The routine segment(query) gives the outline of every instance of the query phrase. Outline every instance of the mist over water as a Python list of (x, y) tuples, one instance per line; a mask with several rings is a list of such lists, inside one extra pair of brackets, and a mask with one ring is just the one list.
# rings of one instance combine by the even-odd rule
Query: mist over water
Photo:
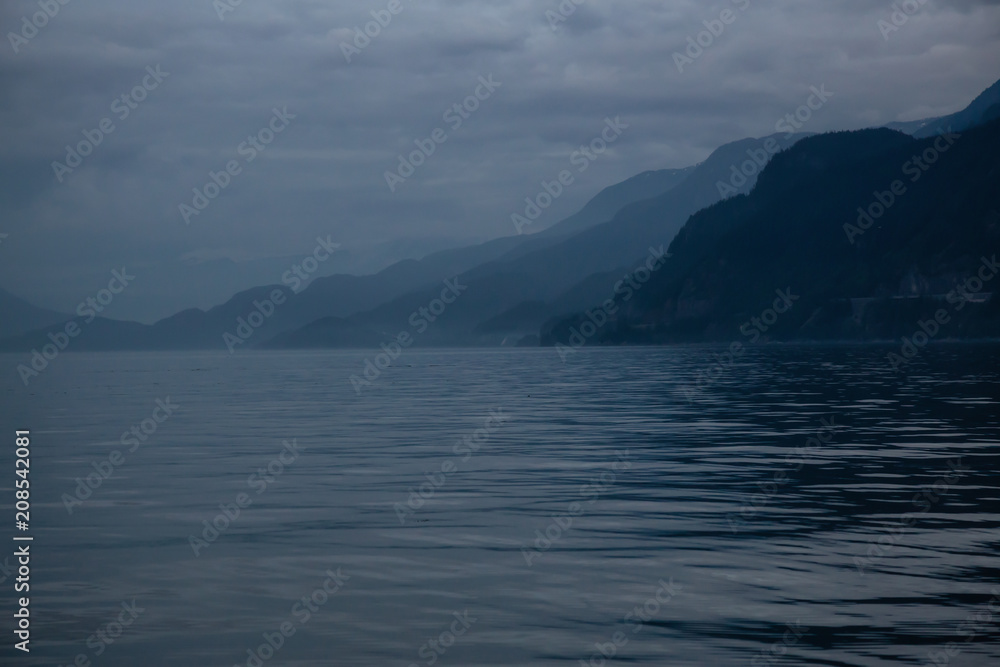
[[(1000, 612), (1000, 432), (997, 404), (1000, 347), (954, 344), (924, 349), (905, 374), (892, 371), (880, 346), (758, 346), (693, 391), (724, 347), (583, 349), (562, 362), (555, 350), (411, 350), (359, 396), (347, 379), (364, 367), (366, 352), (94, 354), (65, 355), (27, 392), (13, 372), (0, 376), (4, 406), (32, 436), (33, 541), (32, 652), (16, 664), (69, 665), (82, 653), (93, 665), (401, 665), (660, 665), (924, 665), (954, 642), (948, 665), (997, 665)], [(76, 488), (117, 450), (124, 461), (82, 502)], [(134, 599), (141, 612), (110, 644), (98, 638)], [(284, 625), (294, 632), (264, 661), (259, 648)], [(141, 422), (166, 414), (158, 402), (178, 406), (147, 435)], [(238, 506), (239, 516), (220, 521), (221, 506)], [(14, 368), (21, 358), (4, 354), (3, 367)], [(14, 655), (5, 641), (0, 661)]]

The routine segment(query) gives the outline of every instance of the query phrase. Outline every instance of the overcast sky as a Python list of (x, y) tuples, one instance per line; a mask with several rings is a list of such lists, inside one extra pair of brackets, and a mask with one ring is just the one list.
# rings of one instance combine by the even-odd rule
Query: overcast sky
[[(574, 149), (600, 135), (606, 117), (618, 117), (630, 127), (545, 214), (548, 223), (573, 212), (602, 187), (648, 169), (682, 167), (701, 161), (721, 143), (772, 133), (777, 120), (806, 101), (810, 87), (824, 85), (835, 94), (804, 130), (850, 129), (958, 111), (1000, 76), (1000, 9), (997, 2), (931, 0), (886, 40), (876, 22), (890, 18), (892, 2), (867, 0), (584, 1), (553, 30), (547, 10), (558, 12), (559, 0), (401, 0), (402, 10), (348, 64), (342, 45), (391, 1), (246, 0), (219, 19), (220, 0), (70, 0), (29, 40), (12, 44), (8, 32), (22, 32), (22, 17), (39, 12), (38, 1), (4, 1), (0, 7), (0, 128), (0, 235), (0, 286), (27, 296), (40, 284), (66, 283), (66, 304), (100, 287), (99, 277), (117, 266), (140, 267), (195, 257), (245, 259), (310, 253), (319, 234), (356, 249), (376, 241), (425, 236), (482, 239), (514, 233), (509, 216), (568, 164)], [(188, 226), (177, 208), (231, 160), (239, 161), (242, 173)], [(383, 174), (439, 127), (448, 140), (392, 193)], [(727, 7), (735, 18), (697, 59), (679, 72), (673, 55)], [(108, 117), (116, 128), (60, 183), (51, 166)], [(252, 163), (239, 145), (267, 126), (276, 107), (296, 116)], [(123, 121), (111, 104), (134, 87), (156, 66), (169, 74)], [(442, 116), (476, 90), (480, 76), (502, 84), (455, 130)]]

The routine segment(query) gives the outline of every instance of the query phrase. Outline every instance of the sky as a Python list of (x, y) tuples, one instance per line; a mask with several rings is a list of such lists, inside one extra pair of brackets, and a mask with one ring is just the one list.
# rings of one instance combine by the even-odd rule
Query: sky
[[(313, 252), (320, 237), (341, 247), (315, 274), (371, 270), (401, 257), (516, 233), (510, 217), (570, 165), (576, 151), (600, 137), (609, 118), (622, 130), (538, 219), (540, 229), (576, 211), (600, 189), (646, 170), (684, 167), (701, 161), (724, 142), (769, 134), (819, 86), (833, 94), (801, 129), (813, 132), (852, 129), (955, 112), (1000, 77), (1000, 2), (909, 0), (914, 13), (892, 25), (893, 3), (869, 0), (725, 0), (720, 2), (555, 0), (364, 0), (356, 2), (305, 0), (186, 0), (6, 0), (0, 7), (0, 184), (0, 287), (47, 307), (70, 311), (124, 267), (137, 278), (107, 315), (151, 321), (188, 306), (208, 307), (253, 284), (281, 283), (282, 272)], [(419, 148), (425, 146), (412, 173), (399, 162)], [(26, 28), (42, 4), (54, 15)], [(86, 156), (67, 155), (82, 142)]]

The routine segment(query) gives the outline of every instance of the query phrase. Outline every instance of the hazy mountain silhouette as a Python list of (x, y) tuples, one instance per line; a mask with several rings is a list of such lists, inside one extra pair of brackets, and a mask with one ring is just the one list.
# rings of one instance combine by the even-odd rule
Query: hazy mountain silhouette
[(886, 128), (895, 129), (918, 138), (925, 138), (947, 131), (959, 132), (977, 125), (985, 123), (997, 117), (998, 109), (994, 108), (1000, 103), (1000, 82), (999, 80), (974, 99), (965, 109), (950, 115), (914, 121), (889, 123)]
[(604, 189), (596, 196), (579, 212), (540, 232), (538, 236), (547, 237), (577, 233), (595, 225), (611, 220), (619, 210), (632, 203), (657, 197), (671, 190), (685, 180), (695, 169), (696, 165), (682, 169), (669, 169), (643, 172), (618, 184)]
[(0, 338), (18, 336), (34, 330), (63, 322), (70, 318), (70, 315), (38, 307), (0, 288)]
[(912, 134), (918, 138), (926, 138), (945, 131), (960, 132), (989, 120), (990, 109), (1000, 103), (1000, 81), (998, 81), (982, 93), (967, 107), (961, 111), (938, 119), (934, 122), (929, 123)]
[[(480, 324), (526, 301), (546, 301), (554, 298), (594, 273), (613, 271), (648, 253), (650, 246), (665, 248), (690, 215), (732, 191), (748, 191), (755, 179), (754, 169), (760, 168), (750, 155), (756, 155), (760, 165), (772, 157), (765, 146), (778, 150), (793, 143), (805, 135), (775, 135), (761, 139), (747, 139), (729, 144), (717, 150), (703, 163), (695, 167), (685, 179), (662, 196), (626, 205), (611, 220), (569, 237), (536, 239), (499, 258), (457, 275), (468, 288), (420, 337), (421, 344), (500, 344), (508, 332), (484, 329)], [(407, 329), (410, 315), (435, 299), (440, 284), (427, 289), (417, 290), (350, 318), (330, 318), (312, 323), (303, 329), (280, 336), (271, 344), (283, 347), (322, 347), (336, 340), (353, 339), (350, 328), (381, 332), (381, 337), (391, 337)], [(752, 168), (732, 185), (733, 172), (747, 161)]]
[[(870, 319), (885, 306), (858, 306), (886, 296), (928, 296), (950, 284), (973, 260), (943, 253), (958, 246), (941, 237), (946, 231), (963, 237), (970, 253), (993, 239), (979, 227), (996, 206), (993, 158), (986, 157), (997, 125), (964, 130), (1000, 115), (1000, 82), (988, 89), (963, 111), (935, 121), (960, 129), (964, 137), (893, 205), (879, 224), (888, 234), (874, 227), (850, 244), (842, 226), (857, 219), (857, 210), (897, 179), (913, 152), (935, 144), (886, 129), (816, 136), (783, 135), (733, 142), (718, 149), (703, 163), (686, 169), (645, 172), (602, 191), (576, 214), (540, 232), (434, 253), (420, 260), (405, 260), (369, 276), (337, 275), (316, 279), (298, 295), (285, 285), (254, 287), (207, 311), (188, 309), (149, 326), (99, 319), (88, 325), (72, 349), (224, 349), (223, 335), (244, 327), (243, 347), (270, 345), (284, 347), (374, 346), (412, 328), (412, 316), (439, 296), (447, 279), (464, 286), (460, 297), (422, 331), (417, 344), (510, 344), (529, 332), (548, 344), (566, 338), (578, 312), (613, 297), (616, 283), (661, 245), (675, 255), (593, 341), (697, 340), (732, 336), (732, 323), (793, 277), (812, 296), (768, 335), (817, 336), (817, 323), (828, 322), (821, 336), (870, 337), (887, 329)], [(24, 304), (0, 299), (0, 312), (7, 327), (0, 349), (25, 350), (47, 342), (48, 327), (66, 316), (31, 313)], [(840, 315), (848, 298), (861, 328), (849, 326)], [(257, 329), (243, 323), (256, 311), (268, 315)], [(896, 243), (864, 255), (877, 238)], [(926, 122), (913, 133), (929, 132), (932, 124)], [(821, 272), (837, 289), (814, 278)], [(915, 245), (928, 234), (936, 243)], [(270, 299), (284, 301), (271, 312)], [(989, 329), (970, 326), (962, 334)]]
[[(404, 260), (372, 275), (361, 276), (340, 274), (316, 279), (297, 295), (286, 285), (259, 286), (238, 293), (219, 306), (207, 310), (185, 309), (150, 326), (99, 319), (86, 326), (84, 320), (75, 318), (86, 333), (74, 341), (73, 349), (211, 349), (223, 346), (223, 333), (235, 331), (239, 317), (245, 318), (255, 310), (254, 301), (261, 302), (277, 289), (288, 299), (254, 334), (251, 344), (258, 344), (270, 337), (326, 317), (346, 317), (421, 287), (433, 285), (487, 262), (548, 246), (573, 233), (610, 219), (620, 205), (666, 192), (681, 182), (693, 168), (647, 172), (602, 190), (577, 213), (538, 234), (504, 237), (477, 245), (435, 252), (419, 260)], [(0, 301), (0, 350), (27, 350), (47, 342), (47, 332), (39, 329), (67, 321), (71, 315), (47, 314), (22, 300), (11, 297)]]

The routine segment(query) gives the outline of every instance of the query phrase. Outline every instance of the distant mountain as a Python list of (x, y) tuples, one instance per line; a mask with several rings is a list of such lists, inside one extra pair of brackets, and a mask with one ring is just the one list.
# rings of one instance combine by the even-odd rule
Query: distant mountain
[(22, 335), (30, 331), (60, 323), (69, 319), (70, 315), (60, 313), (46, 309), (37, 307), (18, 297), (0, 288), (0, 339)]
[[(428, 288), (480, 265), (503, 258), (511, 259), (556, 243), (569, 235), (612, 218), (616, 205), (629, 203), (652, 193), (661, 194), (683, 181), (688, 170), (665, 170), (657, 172), (648, 172), (603, 190), (578, 213), (539, 234), (504, 237), (477, 245), (435, 252), (419, 260), (411, 259), (398, 262), (372, 275), (357, 276), (340, 274), (317, 278), (297, 295), (286, 285), (259, 286), (236, 294), (220, 305), (206, 310), (192, 308), (176, 313), (149, 326), (98, 319), (89, 326), (80, 323), (84, 331), (100, 329), (100, 334), (81, 335), (74, 343), (73, 350), (103, 349), (224, 349), (223, 334), (235, 331), (240, 317), (246, 318), (255, 308), (254, 302), (262, 302), (277, 289), (287, 301), (256, 330), (245, 345), (257, 345), (283, 332), (299, 328), (322, 318), (345, 318), (421, 288)], [(46, 332), (37, 329), (68, 320), (68, 314), (34, 320), (22, 316), (25, 326), (9, 326), (0, 336), (0, 350), (25, 350), (47, 342)], [(331, 342), (339, 345), (354, 341), (365, 341), (369, 345), (375, 337), (354, 334)], [(3, 319), (4, 324), (16, 322), (17, 317)], [(221, 264), (237, 266), (228, 259)]]
[(961, 111), (938, 119), (934, 122), (929, 123), (912, 134), (918, 138), (927, 138), (941, 133), (945, 131), (961, 132), (967, 129), (986, 122), (990, 119), (991, 108), (1000, 103), (1000, 81), (997, 81), (980, 95), (967, 107)]
[(927, 130), (927, 128), (938, 128), (944, 117), (933, 117), (930, 118), (912, 121), (898, 121), (886, 124), (884, 128), (895, 130), (912, 136), (916, 133), (923, 130)]
[[(762, 168), (773, 155), (806, 135), (776, 135), (759, 139), (746, 139), (721, 147), (670, 190), (659, 197), (627, 205), (610, 220), (568, 237), (540, 238), (532, 236), (531, 241), (497, 258), (457, 275), (468, 290), (435, 321), (433, 329), (421, 334), (420, 344), (498, 344), (511, 333), (517, 333), (524, 325), (523, 317), (509, 320), (514, 331), (502, 330), (485, 323), (522, 303), (551, 300), (592, 274), (616, 270), (647, 254), (650, 246), (667, 246), (690, 215), (732, 193), (748, 191)], [(272, 345), (283, 347), (319, 347), (362, 338), (361, 334), (351, 334), (349, 330), (381, 332), (380, 337), (390, 337), (407, 328), (410, 315), (434, 299), (441, 286), (416, 290), (349, 318), (336, 317), (312, 323), (307, 327), (278, 337)], [(367, 344), (378, 345), (382, 338), (375, 338)]]
[[(746, 172), (754, 172), (746, 163), (754, 152), (766, 164), (759, 151), (764, 144), (783, 150), (808, 135), (796, 134), (741, 140), (720, 148), (692, 172), (684, 182), (669, 193), (654, 199), (626, 206), (609, 222), (569, 239), (548, 251), (547, 256), (534, 258), (538, 264), (552, 264), (572, 258), (582, 267), (592, 267), (598, 270), (580, 276), (579, 280), (554, 283), (548, 292), (539, 291), (533, 296), (546, 298), (544, 304), (536, 300), (518, 304), (476, 325), (475, 332), (481, 334), (525, 335), (537, 332), (542, 323), (556, 314), (567, 313), (611, 297), (614, 284), (648, 255), (650, 246), (668, 246), (689, 215), (731, 194), (748, 192), (756, 182), (756, 173), (742, 179), (733, 170), (746, 166)], [(527, 269), (519, 265), (516, 269), (519, 273)]]
[(985, 123), (998, 117), (998, 111), (995, 107), (1000, 103), (1000, 79), (978, 96), (963, 110), (950, 115), (914, 121), (889, 123), (886, 127), (897, 130), (918, 138), (926, 138), (948, 131), (960, 132), (971, 127)]
[[(629, 343), (704, 340), (751, 342), (761, 339), (888, 339), (914, 335), (941, 310), (949, 321), (936, 329), (941, 337), (1000, 336), (1000, 298), (991, 298), (1000, 286), (999, 270), (990, 267), (1000, 246), (1000, 120), (953, 136), (918, 140), (887, 129), (828, 134), (804, 140), (772, 160), (752, 193), (722, 202), (693, 215), (671, 245), (672, 259), (628, 303), (619, 297), (620, 312), (590, 338), (589, 343)], [(568, 343), (587, 318), (581, 314), (548, 322), (540, 335), (543, 344)], [(777, 291), (790, 292), (791, 309), (761, 325), (761, 315), (781, 298)], [(934, 165), (916, 166), (920, 156), (938, 152)], [(972, 297), (960, 297), (963, 284)]]
[(588, 202), (580, 212), (540, 232), (537, 236), (571, 235), (612, 219), (619, 210), (632, 203), (654, 198), (666, 193), (681, 183), (695, 170), (696, 165), (682, 169), (669, 169), (644, 172), (622, 182), (604, 189)]
[[(582, 310), (617, 296), (623, 309), (593, 342), (634, 342), (681, 339), (702, 340), (731, 335), (731, 323), (770, 290), (781, 289), (790, 277), (809, 290), (809, 300), (771, 334), (817, 337), (816, 322), (827, 322), (824, 335), (851, 337), (874, 335), (893, 320), (892, 306), (860, 306), (885, 297), (932, 297), (969, 267), (972, 248), (989, 248), (994, 239), (979, 227), (996, 191), (994, 158), (988, 155), (996, 123), (974, 127), (1000, 115), (1000, 83), (981, 94), (966, 110), (946, 118), (964, 137), (893, 204), (881, 224), (895, 241), (881, 256), (864, 256), (862, 250), (882, 235), (872, 228), (854, 247), (839, 240), (843, 224), (897, 179), (909, 179), (913, 152), (935, 144), (889, 130), (811, 136), (790, 134), (737, 141), (717, 149), (705, 162), (688, 169), (647, 172), (605, 189), (575, 215), (539, 233), (505, 237), (474, 246), (436, 252), (420, 260), (405, 260), (369, 276), (335, 275), (316, 279), (298, 295), (284, 285), (256, 287), (208, 310), (186, 310), (148, 326), (98, 319), (73, 349), (180, 349), (270, 346), (295, 347), (376, 346), (404, 331), (419, 329), (418, 345), (510, 344), (530, 334), (545, 344), (563, 340)], [(622, 277), (662, 245), (675, 255), (627, 304), (614, 288)], [(420, 312), (438, 299), (446, 280), (461, 286), (457, 300), (431, 319)], [(24, 350), (45, 342), (45, 328), (10, 338), (0, 341), (0, 350)], [(847, 302), (861, 310), (859, 331), (839, 316)], [(949, 255), (961, 242), (969, 256)], [(884, 323), (864, 319), (881, 311)], [(811, 325), (796, 318), (808, 309)], [(246, 334), (233, 343), (239, 325)], [(907, 242), (896, 236), (917, 234)], [(271, 311), (270, 300), (283, 302)]]

